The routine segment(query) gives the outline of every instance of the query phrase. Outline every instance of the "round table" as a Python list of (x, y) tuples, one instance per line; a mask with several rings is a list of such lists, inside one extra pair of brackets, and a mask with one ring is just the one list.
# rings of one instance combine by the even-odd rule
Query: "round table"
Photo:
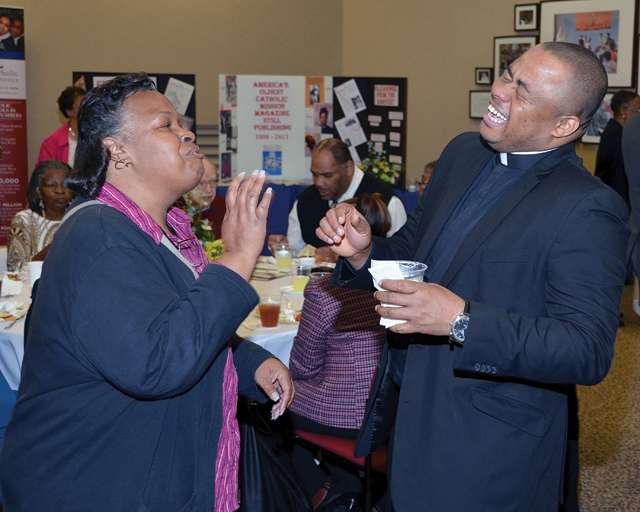
[[(20, 380), (21, 365), (24, 354), (24, 329), (25, 317), (23, 317), (10, 327), (6, 329), (0, 328), (0, 371), (11, 389), (17, 390)], [(31, 288), (28, 282), (23, 284), (22, 290), (19, 295), (2, 297), (0, 302), (30, 302)]]
[[(259, 315), (256, 308), (245, 320), (240, 326), (237, 331), (238, 335), (251, 341), (259, 345), (266, 350), (270, 352), (288, 366), (289, 358), (293, 343), (294, 338), (297, 333), (298, 328), (298, 324), (280, 324), (276, 327), (270, 328), (261, 327), (260, 322)], [(292, 284), (292, 276), (287, 276), (267, 281), (250, 280), (250, 283), (261, 298), (269, 296), (279, 296), (281, 288)]]
[[(281, 324), (273, 328), (262, 328), (256, 308), (245, 320), (236, 331), (238, 335), (259, 345), (281, 360), (284, 364), (288, 366), (289, 356), (299, 324)], [(0, 371), (11, 389), (17, 390), (20, 380), (21, 366), (24, 354), (24, 330), (25, 316), (7, 329), (0, 328)], [(281, 287), (291, 285), (293, 277), (287, 276), (267, 281), (252, 280), (250, 284), (255, 288), (259, 296), (279, 295)], [(28, 283), (23, 283), (23, 288), (19, 295), (0, 298), (0, 302), (30, 302), (31, 288)]]

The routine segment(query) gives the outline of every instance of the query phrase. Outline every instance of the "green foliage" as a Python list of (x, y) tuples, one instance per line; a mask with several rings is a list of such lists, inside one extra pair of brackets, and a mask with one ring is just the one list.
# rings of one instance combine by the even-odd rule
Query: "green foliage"
[(200, 241), (209, 260), (212, 261), (221, 256), (224, 252), (224, 244), (221, 239), (215, 240), (214, 233), (212, 227), (209, 223), (208, 219), (204, 218), (203, 213), (204, 209), (208, 206), (203, 203), (201, 197), (197, 194), (190, 193), (183, 195), (184, 203), (183, 210), (189, 215), (194, 233)]
[(398, 183), (401, 172), (401, 166), (394, 164), (390, 164), (385, 151), (379, 152), (375, 150), (373, 143), (369, 142), (368, 145), (368, 156), (357, 165), (361, 170), (370, 172), (380, 179), (380, 180), (394, 185)]

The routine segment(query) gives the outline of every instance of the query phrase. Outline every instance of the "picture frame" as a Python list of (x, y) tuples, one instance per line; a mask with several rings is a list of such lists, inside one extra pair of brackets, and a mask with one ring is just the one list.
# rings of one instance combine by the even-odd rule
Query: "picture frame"
[(491, 85), (493, 81), (493, 68), (489, 67), (475, 67), (475, 85)]
[(540, 16), (540, 42), (563, 41), (579, 44), (593, 51), (602, 63), (608, 73), (609, 87), (616, 88), (630, 88), (635, 86), (636, 80), (635, 71), (636, 65), (637, 41), (635, 34), (638, 13), (637, 0), (600, 0), (596, 3), (590, 0), (552, 0), (541, 3)]
[(533, 35), (503, 36), (494, 37), (494, 79), (500, 77), (506, 68), (515, 60), (526, 51), (537, 44), (538, 40), (537, 36)]
[(584, 135), (582, 136), (581, 141), (588, 144), (599, 144), (601, 135), (609, 121), (609, 120), (613, 118), (613, 113), (611, 107), (611, 100), (614, 93), (608, 92), (605, 96), (600, 106), (594, 115), (591, 121), (587, 127)]
[(536, 31), (539, 27), (539, 3), (531, 3), (529, 4), (516, 4), (514, 7), (514, 31)]
[(487, 107), (489, 103), (491, 92), (487, 90), (469, 90), (469, 119), (481, 119), (487, 111)]

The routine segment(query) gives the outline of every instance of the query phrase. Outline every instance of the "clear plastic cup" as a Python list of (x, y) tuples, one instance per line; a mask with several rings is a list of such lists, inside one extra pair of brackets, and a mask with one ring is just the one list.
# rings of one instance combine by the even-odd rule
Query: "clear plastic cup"
[(292, 261), (292, 253), (288, 244), (283, 242), (278, 242), (273, 245), (274, 256), (275, 256), (276, 267), (278, 271), (285, 272), (290, 272)]
[(403, 279), (421, 282), (424, 280), (424, 274), (427, 268), (427, 265), (421, 262), (409, 261), (398, 261), (399, 266)]
[(293, 323), (298, 320), (304, 303), (304, 295), (302, 291), (296, 291), (293, 286), (286, 286), (281, 288), (281, 294), (280, 313), (281, 321), (285, 323)]

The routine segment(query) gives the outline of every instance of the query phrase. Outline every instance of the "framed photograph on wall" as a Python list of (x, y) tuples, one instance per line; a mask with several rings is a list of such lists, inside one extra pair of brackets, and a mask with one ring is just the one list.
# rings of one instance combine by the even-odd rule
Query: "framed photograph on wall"
[(535, 3), (533, 4), (518, 4), (514, 6), (514, 31), (531, 31), (538, 30), (538, 22), (539, 4)]
[(608, 72), (609, 87), (632, 87), (634, 83), (634, 66), (636, 51), (636, 41), (634, 28), (637, 22), (636, 0), (599, 0), (595, 2), (588, 0), (545, 1), (541, 4), (540, 21), (540, 42), (563, 41), (578, 44), (593, 51)]
[(529, 49), (537, 44), (537, 36), (504, 36), (502, 37), (494, 37), (494, 78), (500, 77), (506, 68), (521, 55)]
[(475, 67), (475, 85), (491, 85), (493, 81), (493, 69), (489, 67)]
[(490, 99), (490, 91), (482, 90), (470, 90), (469, 93), (469, 117), (472, 119), (481, 119), (487, 111), (488, 104)]
[(598, 144), (600, 141), (600, 137), (610, 119), (613, 119), (613, 112), (611, 108), (611, 100), (614, 93), (607, 93), (604, 98), (599, 108), (594, 115), (585, 132), (581, 139), (583, 143), (589, 143)]

